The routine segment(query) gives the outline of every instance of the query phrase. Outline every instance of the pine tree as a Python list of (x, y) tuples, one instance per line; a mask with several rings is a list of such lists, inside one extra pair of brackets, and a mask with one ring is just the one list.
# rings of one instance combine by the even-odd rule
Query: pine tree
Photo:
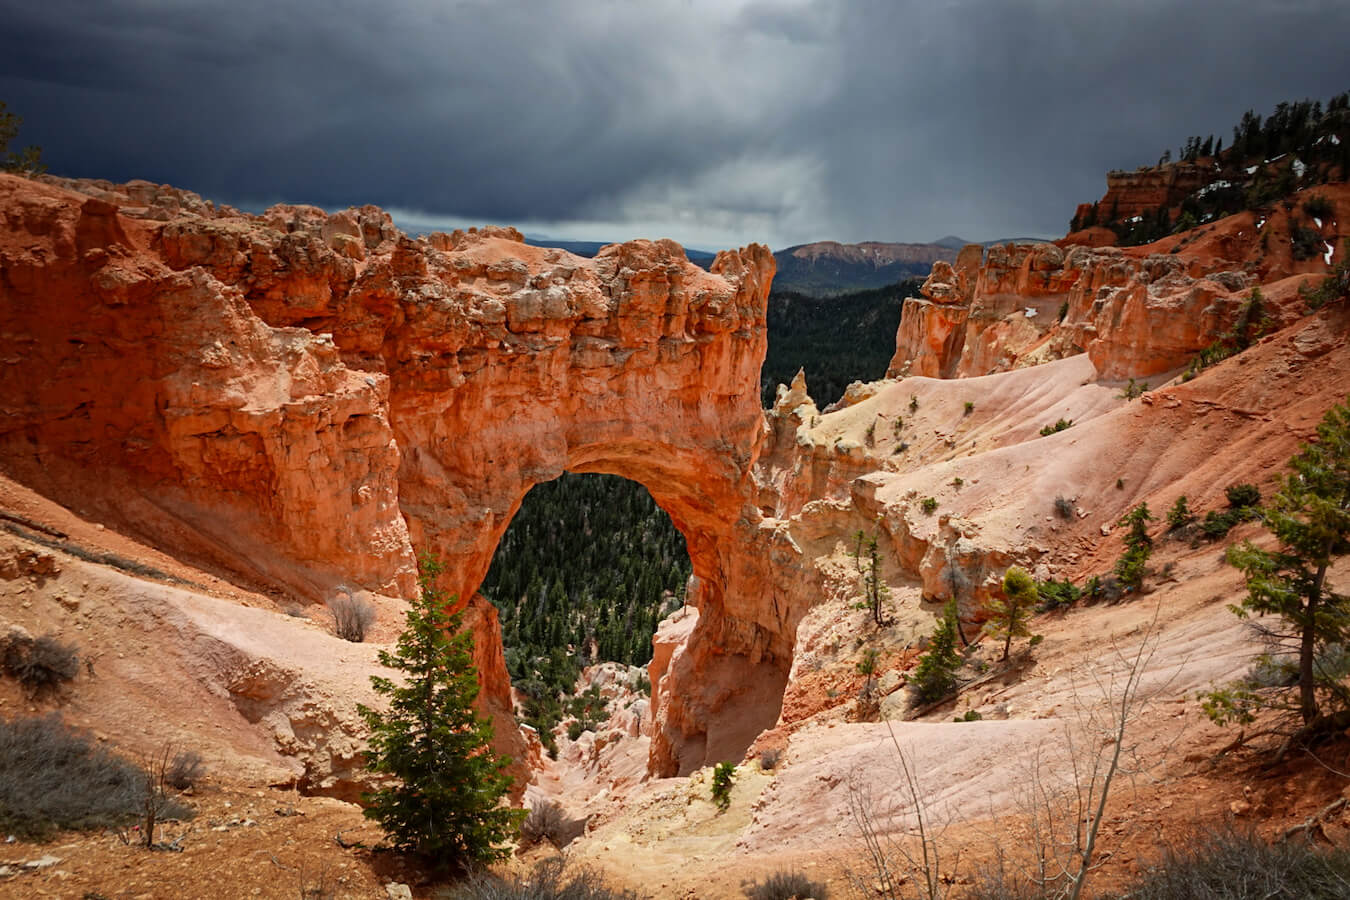
[(401, 685), (386, 677), (372, 676), (373, 690), (390, 700), (387, 712), (359, 706), (358, 710), (371, 731), (367, 767), (376, 774), (393, 776), (398, 782), (364, 795), (366, 817), (378, 821), (395, 848), (424, 856), (440, 867), (458, 869), (505, 858), (510, 850), (502, 846), (515, 831), (524, 813), (501, 804), (512, 782), (504, 771), (510, 760), (491, 752), (491, 722), (477, 716), (473, 707), (479, 689), (472, 659), (472, 634), (461, 627), (461, 615), (445, 613), (453, 599), (434, 586), (441, 567), (433, 558), (421, 559), (421, 595), (408, 612), (406, 628), (399, 637), (394, 653), (379, 652), (380, 664), (405, 673)]
[(1334, 693), (1343, 704), (1348, 701), (1339, 677), (1344, 673), (1320, 671), (1318, 652), (1350, 636), (1350, 598), (1333, 592), (1327, 587), (1326, 576), (1334, 557), (1350, 551), (1350, 405), (1340, 403), (1328, 411), (1317, 428), (1318, 442), (1306, 445), (1289, 461), (1292, 470), (1264, 511), (1264, 519), (1281, 544), (1278, 551), (1265, 551), (1248, 542), (1229, 550), (1228, 560), (1244, 572), (1249, 593), (1234, 610), (1239, 616), (1277, 614), (1289, 625), (1289, 637), (1298, 644), (1298, 710), (1306, 727), (1322, 718), (1317, 694), (1319, 687)]
[(1167, 513), (1168, 531), (1175, 531), (1191, 524), (1196, 520), (1196, 516), (1189, 508), (1186, 495), (1180, 495)]
[(1124, 539), (1127, 549), (1115, 566), (1115, 574), (1125, 586), (1137, 590), (1141, 587), (1145, 573), (1147, 560), (1151, 554), (1153, 541), (1147, 532), (1147, 523), (1154, 520), (1145, 502), (1135, 507), (1118, 522), (1118, 526), (1128, 525), (1131, 529)]
[(942, 699), (955, 691), (957, 684), (956, 674), (961, 664), (961, 658), (956, 648), (957, 632), (957, 611), (955, 598), (944, 607), (942, 618), (938, 621), (930, 638), (928, 650), (920, 659), (914, 671), (914, 684), (920, 703), (931, 703)]
[(1001, 660), (1008, 660), (1011, 642), (1014, 637), (1029, 637), (1030, 633), (1027, 622), (1033, 607), (1039, 598), (1035, 581), (1025, 569), (1014, 565), (1005, 572), (1003, 587), (1007, 600), (994, 600), (990, 605), (990, 618), (987, 627), (993, 636), (1005, 638)]

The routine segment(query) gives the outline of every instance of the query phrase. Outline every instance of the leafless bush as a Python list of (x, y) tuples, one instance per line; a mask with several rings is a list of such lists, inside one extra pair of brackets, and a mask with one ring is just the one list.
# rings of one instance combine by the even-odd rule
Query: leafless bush
[(370, 602), (358, 596), (348, 586), (339, 586), (332, 597), (326, 603), (334, 621), (334, 633), (342, 639), (358, 643), (364, 641), (367, 632), (375, 620), (375, 608)]
[(1052, 897), (1079, 900), (1090, 877), (1104, 862), (1098, 844), (1109, 798), (1118, 780), (1135, 780), (1161, 761), (1145, 762), (1139, 751), (1139, 740), (1130, 740), (1129, 730), (1171, 679), (1143, 688), (1143, 679), (1158, 645), (1158, 607), (1134, 650), (1117, 649), (1114, 659), (1092, 673), (1092, 697), (1075, 696), (1076, 718), (1065, 726), (1062, 741), (1036, 751), (1019, 792), (1018, 807), (1028, 829), (1027, 865), (1018, 867), (1001, 858), (996, 872), (986, 872), (984, 896), (995, 898)]
[(283, 611), (287, 616), (295, 618), (307, 618), (306, 612), (302, 606), (297, 603), (292, 602), (287, 604), (283, 607)]
[(159, 844), (155, 842), (156, 828), (161, 822), (168, 819), (190, 817), (191, 811), (177, 802), (171, 795), (170, 773), (179, 757), (184, 755), (166, 743), (156, 751), (143, 758), (144, 771), (140, 780), (139, 791), (140, 816), (144, 846), (148, 849), (182, 849), (174, 844)]
[(1130, 889), (1127, 896), (1139, 900), (1190, 900), (1197, 897), (1207, 900), (1244, 900), (1248, 898), (1277, 898), (1281, 900), (1333, 900), (1350, 896), (1350, 851), (1335, 847), (1322, 851), (1302, 840), (1268, 844), (1253, 833), (1230, 829), (1197, 836), (1165, 851), (1161, 859), (1146, 867), (1143, 875)]
[(205, 774), (205, 767), (199, 753), (191, 750), (180, 750), (174, 754), (168, 765), (165, 775), (166, 783), (175, 790), (184, 791), (193, 788), (198, 780)]
[(585, 827), (585, 819), (574, 819), (568, 816), (560, 804), (550, 800), (540, 800), (533, 805), (521, 825), (520, 832), (522, 844), (531, 845), (547, 840), (559, 849), (563, 849), (583, 832)]
[(536, 865), (529, 877), (525, 879), (514, 876), (505, 878), (485, 872), (477, 873), (437, 895), (438, 900), (639, 900), (639, 895), (634, 892), (610, 887), (599, 874), (584, 868), (568, 868), (565, 859), (555, 858), (542, 861)]
[[(90, 737), (65, 725), (58, 714), (0, 722), (0, 820), (0, 832), (39, 839), (57, 830), (69, 828), (96, 828), (122, 825), (139, 816), (148, 774), (96, 744)], [(181, 816), (189, 811), (175, 805), (168, 811)]]
[(46, 634), (35, 639), (22, 630), (15, 629), (0, 638), (0, 665), (6, 674), (18, 680), (30, 697), (42, 697), (57, 691), (63, 683), (73, 680), (78, 672), (79, 664), (78, 648), (73, 644), (61, 643), (54, 634)]
[(935, 808), (928, 792), (921, 785), (910, 759), (900, 746), (891, 725), (887, 721), (896, 761), (894, 776), (901, 789), (900, 797), (885, 805), (870, 792), (874, 772), (858, 770), (852, 774), (847, 785), (850, 816), (863, 843), (866, 872), (849, 872), (849, 879), (856, 895), (894, 900), (910, 896), (906, 888), (911, 873), (917, 873), (914, 895), (925, 900), (940, 900), (954, 894), (954, 879), (950, 875), (959, 864), (959, 853), (948, 855), (941, 842), (942, 834), (955, 818), (954, 810)]
[(778, 748), (767, 748), (761, 751), (759, 758), (760, 766), (763, 771), (770, 771), (776, 769), (781, 759), (781, 750)]
[(797, 871), (781, 871), (773, 874), (763, 881), (743, 885), (743, 891), (748, 900), (828, 900), (828, 888), (823, 884), (811, 881), (804, 873)]
[(1072, 519), (1075, 513), (1074, 503), (1071, 499), (1061, 496), (1057, 496), (1054, 502), (1055, 513), (1060, 517), (1067, 520)]

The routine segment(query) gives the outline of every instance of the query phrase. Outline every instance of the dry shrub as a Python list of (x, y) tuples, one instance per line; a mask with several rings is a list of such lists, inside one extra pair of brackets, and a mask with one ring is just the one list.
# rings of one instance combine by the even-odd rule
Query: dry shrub
[[(145, 771), (99, 746), (86, 735), (67, 727), (57, 713), (45, 717), (0, 721), (0, 819), (0, 832), (28, 838), (44, 838), (61, 829), (84, 829), (121, 825), (140, 817), (148, 777)], [(185, 816), (189, 811), (174, 803), (164, 810), (168, 816)]]
[(375, 619), (375, 608), (370, 602), (356, 595), (349, 587), (339, 586), (332, 597), (327, 602), (327, 606), (334, 619), (334, 633), (340, 638), (353, 642), (362, 642)]
[(458, 884), (439, 893), (438, 900), (640, 900), (640, 895), (631, 891), (618, 889), (607, 885), (600, 874), (585, 868), (574, 867), (569, 869), (564, 858), (553, 858), (538, 863), (528, 878), (523, 879), (517, 876), (504, 877), (485, 872), (476, 873)]
[(546, 840), (561, 850), (581, 835), (585, 827), (585, 819), (574, 819), (568, 816), (560, 804), (550, 800), (541, 800), (532, 806), (520, 827), (521, 844), (532, 845)]
[(78, 648), (73, 644), (62, 643), (55, 635), (47, 634), (35, 639), (20, 629), (13, 629), (0, 640), (0, 666), (7, 675), (18, 680), (30, 697), (41, 697), (55, 692), (66, 682), (73, 680), (78, 672), (79, 659)]
[(205, 775), (205, 767), (199, 753), (191, 750), (180, 750), (175, 753), (169, 761), (165, 771), (165, 783), (179, 792), (191, 789)]
[(804, 873), (797, 871), (778, 871), (763, 881), (742, 886), (743, 891), (748, 900), (828, 900), (828, 888), (823, 884), (811, 881)]

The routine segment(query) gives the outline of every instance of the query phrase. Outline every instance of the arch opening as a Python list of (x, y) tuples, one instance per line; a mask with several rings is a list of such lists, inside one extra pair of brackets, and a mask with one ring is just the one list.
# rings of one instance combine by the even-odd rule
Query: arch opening
[(495, 607), (500, 621), (505, 664), (520, 700), (519, 717), (538, 732), (546, 750), (556, 757), (555, 727), (571, 712), (581, 727), (592, 724), (586, 705), (569, 701), (583, 667), (607, 661), (645, 669), (652, 657), (652, 638), (661, 619), (683, 606), (692, 567), (682, 534), (640, 483), (615, 475), (568, 473), (530, 488), (501, 537), (480, 591)]

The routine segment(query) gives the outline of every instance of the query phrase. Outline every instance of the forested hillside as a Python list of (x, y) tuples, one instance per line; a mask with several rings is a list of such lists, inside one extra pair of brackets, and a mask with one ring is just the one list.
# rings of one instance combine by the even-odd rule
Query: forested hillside
[(690, 565), (682, 536), (642, 486), (617, 476), (566, 474), (532, 489), (505, 533), (480, 591), (499, 609), (507, 665), (516, 687), (528, 698), (524, 716), (545, 737), (564, 712), (559, 696), (571, 691), (582, 665), (602, 660), (642, 665), (650, 661), (652, 633), (662, 617), (681, 605)]
[(886, 287), (821, 298), (792, 291), (775, 291), (770, 295), (767, 316), (769, 345), (761, 376), (762, 404), (771, 407), (777, 385), (789, 383), (800, 367), (805, 369), (809, 393), (821, 408), (840, 398), (848, 384), (856, 380), (867, 381), (882, 378), (895, 349), (895, 339), (904, 298), (917, 295), (923, 278), (912, 278)]

